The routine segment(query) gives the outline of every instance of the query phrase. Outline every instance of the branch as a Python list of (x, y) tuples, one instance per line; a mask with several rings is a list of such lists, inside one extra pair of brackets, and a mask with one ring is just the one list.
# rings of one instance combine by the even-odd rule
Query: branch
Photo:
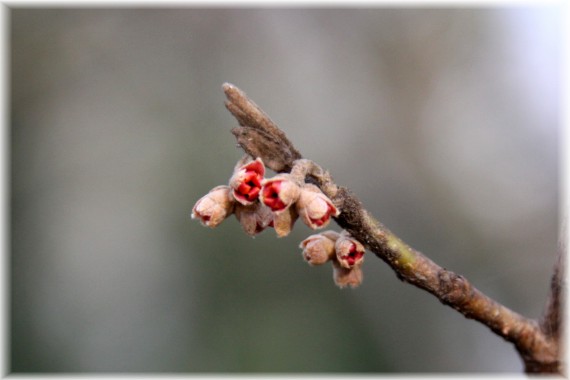
[[(359, 199), (346, 188), (336, 185), (329, 173), (316, 164), (303, 159), (308, 181), (317, 185), (333, 202), (341, 212), (335, 219), (339, 226), (346, 230), (392, 268), (399, 279), (423, 289), (437, 297), (441, 302), (453, 308), (468, 318), (476, 320), (490, 328), (493, 332), (514, 344), (525, 364), (526, 372), (561, 373), (562, 365), (559, 355), (559, 343), (561, 270), (557, 270), (552, 282), (552, 296), (542, 324), (522, 316), (493, 300), (474, 287), (464, 277), (439, 266), (424, 255), (406, 244), (372, 216), (362, 205)], [(227, 98), (225, 105), (238, 121), (240, 125), (231, 131), (244, 151), (253, 157), (261, 157), (267, 166), (277, 172), (290, 172), (294, 162), (302, 157), (285, 135), (269, 117), (239, 89), (232, 84), (224, 83), (223, 88)]]
[[(563, 322), (562, 315), (564, 294), (564, 290), (562, 282), (565, 274), (565, 255), (566, 249), (562, 242), (558, 252), (558, 257), (554, 267), (554, 272), (551, 279), (550, 292), (545, 310), (540, 322), (540, 327), (543, 333), (551, 340), (555, 342), (554, 346), (557, 350), (556, 354), (559, 358), (562, 354), (560, 351), (560, 337), (562, 336)], [(541, 363), (536, 363), (530, 360), (525, 362), (527, 372), (533, 372), (533, 366), (540, 368)]]

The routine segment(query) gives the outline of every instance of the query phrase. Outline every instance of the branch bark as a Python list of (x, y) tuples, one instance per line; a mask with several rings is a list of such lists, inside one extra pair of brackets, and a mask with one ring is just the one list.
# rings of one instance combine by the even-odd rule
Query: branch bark
[[(399, 279), (425, 290), (466, 317), (483, 323), (495, 333), (514, 345), (522, 359), (527, 373), (562, 373), (562, 363), (560, 350), (562, 274), (562, 259), (558, 261), (551, 284), (551, 295), (542, 322), (526, 318), (493, 300), (474, 287), (466, 278), (439, 266), (423, 254), (409, 246), (373, 217), (350, 190), (335, 184), (329, 172), (308, 160), (304, 160), (306, 165), (307, 181), (316, 184), (334, 203), (341, 212), (335, 221), (393, 269)], [(227, 98), (225, 105), (241, 125), (231, 130), (238, 143), (246, 153), (254, 157), (260, 157), (268, 167), (277, 172), (290, 172), (294, 161), (302, 159), (301, 155), (274, 122), (235, 85), (224, 83), (223, 88)], [(562, 257), (564, 249), (559, 251)]]

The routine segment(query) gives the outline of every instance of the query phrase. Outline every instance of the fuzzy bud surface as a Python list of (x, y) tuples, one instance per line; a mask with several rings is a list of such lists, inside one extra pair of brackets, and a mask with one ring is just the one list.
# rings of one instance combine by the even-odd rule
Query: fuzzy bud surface
[(274, 228), (278, 237), (284, 237), (288, 235), (291, 231), (298, 217), (297, 211), (293, 208), (288, 208), (284, 211), (279, 213), (273, 213), (273, 222), (269, 225)]
[[(328, 236), (324, 234), (316, 234), (308, 237), (300, 243), (300, 248), (303, 248), (303, 258), (311, 265), (320, 265), (325, 263), (335, 256), (335, 241), (338, 236), (334, 237), (330, 234)], [(328, 233), (336, 233), (333, 231), (327, 231)]]
[(206, 195), (199, 199), (193, 207), (191, 217), (194, 219), (200, 219), (200, 222), (204, 225), (213, 228), (217, 226), (234, 211), (234, 203), (230, 194), (231, 190), (229, 186), (221, 185), (223, 186), (218, 186), (209, 191)]
[(360, 266), (356, 266), (350, 269), (343, 267), (337, 262), (333, 260), (333, 278), (336, 285), (340, 288), (344, 288), (348, 286), (352, 288), (356, 288), (362, 283), (363, 279), (363, 274), (362, 270)]
[(258, 202), (254, 203), (254, 204), (247, 206), (237, 203), (234, 212), (244, 231), (250, 236), (254, 236), (261, 232), (273, 222), (273, 214), (269, 208)]
[(305, 184), (301, 189), (300, 195), (296, 205), (298, 213), (308, 227), (314, 229), (322, 228), (327, 226), (330, 221), (331, 216), (338, 216), (340, 213), (329, 198), (316, 186), (311, 184)]

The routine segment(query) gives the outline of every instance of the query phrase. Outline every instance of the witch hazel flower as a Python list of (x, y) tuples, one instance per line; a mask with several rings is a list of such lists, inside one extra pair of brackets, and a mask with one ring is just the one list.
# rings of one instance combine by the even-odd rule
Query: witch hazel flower
[(330, 221), (331, 216), (338, 216), (340, 212), (326, 195), (316, 186), (312, 184), (304, 184), (301, 189), (300, 195), (296, 205), (297, 211), (307, 226), (313, 229), (324, 228)]
[(239, 203), (236, 204), (234, 213), (245, 233), (252, 237), (263, 231), (264, 229), (273, 224), (273, 215), (270, 209), (264, 205), (258, 202), (256, 202), (248, 206), (245, 206)]
[(336, 257), (338, 262), (341, 266), (345, 268), (350, 269), (356, 266), (360, 266), (364, 259), (365, 249), (363, 245), (357, 240), (353, 238), (344, 230), (340, 235), (340, 237), (336, 240), (335, 245)]
[(335, 241), (339, 238), (339, 233), (332, 231), (326, 231), (319, 234), (312, 235), (308, 237), (300, 243), (300, 248), (303, 248), (303, 258), (311, 265), (321, 265), (332, 259), (335, 255)]
[(260, 197), (261, 202), (268, 206), (274, 213), (278, 214), (283, 212), (298, 200), (301, 191), (300, 187), (290, 174), (281, 174), (269, 179), (264, 179)]
[[(340, 212), (330, 199), (316, 185), (304, 182), (310, 167), (305, 160), (298, 160), (290, 174), (281, 174), (269, 179), (264, 179), (265, 167), (261, 159), (246, 155), (239, 160), (229, 181), (229, 186), (224, 185), (215, 187), (197, 201), (192, 210), (192, 218), (199, 219), (203, 225), (213, 228), (217, 226), (233, 213), (246, 234), (253, 237), (269, 227), (274, 228), (278, 237), (287, 236), (292, 230), (297, 219), (301, 217), (306, 225), (313, 229), (323, 228), (329, 224), (331, 217), (339, 216)], [(355, 288), (362, 283), (363, 275), (361, 267), (363, 262), (365, 250), (362, 244), (350, 236), (347, 231), (337, 232), (329, 230), (308, 237), (300, 243), (303, 253), (303, 258), (311, 265), (321, 265), (331, 261), (333, 268), (333, 277), (335, 284), (341, 288), (348, 287)]]
[(191, 218), (196, 219), (200, 219), (200, 222), (204, 225), (213, 228), (217, 226), (230, 215), (233, 213), (234, 207), (234, 201), (230, 194), (231, 190), (229, 186), (222, 185), (216, 187), (211, 190), (204, 196), (197, 201), (192, 210)]
[(261, 159), (259, 157), (253, 161), (236, 167), (232, 176), (230, 179), (229, 184), (232, 189), (232, 194), (236, 201), (244, 205), (251, 205), (257, 200), (262, 187), (262, 183), (265, 172), (265, 167)]

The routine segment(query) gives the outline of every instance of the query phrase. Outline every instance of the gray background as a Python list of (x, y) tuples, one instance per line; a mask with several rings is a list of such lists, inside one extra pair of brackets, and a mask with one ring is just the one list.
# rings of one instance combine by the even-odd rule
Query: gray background
[(302, 261), (298, 243), (312, 232), (300, 222), (290, 236), (278, 240), (270, 230), (253, 239), (244, 234), (233, 217), (213, 231), (188, 218), (194, 202), (212, 187), (226, 183), (241, 153), (229, 131), (237, 123), (224, 108), (221, 83), (229, 81), (243, 89), (282, 127), (302, 153), (330, 170), (338, 184), (350, 187), (374, 215), (399, 236), (443, 266), (466, 276), (482, 291), (528, 317), (540, 316), (557, 247), (559, 186), (559, 143), (560, 13), (557, 8), (526, 7), (435, 9), (396, 8), (352, 9), (14, 9), (10, 10), (11, 286), (10, 328), (11, 370), (18, 372), (436, 372), (518, 372), (523, 368), (513, 348), (479, 324), (466, 319), (422, 291), (400, 282), (384, 263), (370, 254), (365, 261), (363, 285), (356, 290), (339, 290), (333, 283), (330, 265), (312, 268)]

